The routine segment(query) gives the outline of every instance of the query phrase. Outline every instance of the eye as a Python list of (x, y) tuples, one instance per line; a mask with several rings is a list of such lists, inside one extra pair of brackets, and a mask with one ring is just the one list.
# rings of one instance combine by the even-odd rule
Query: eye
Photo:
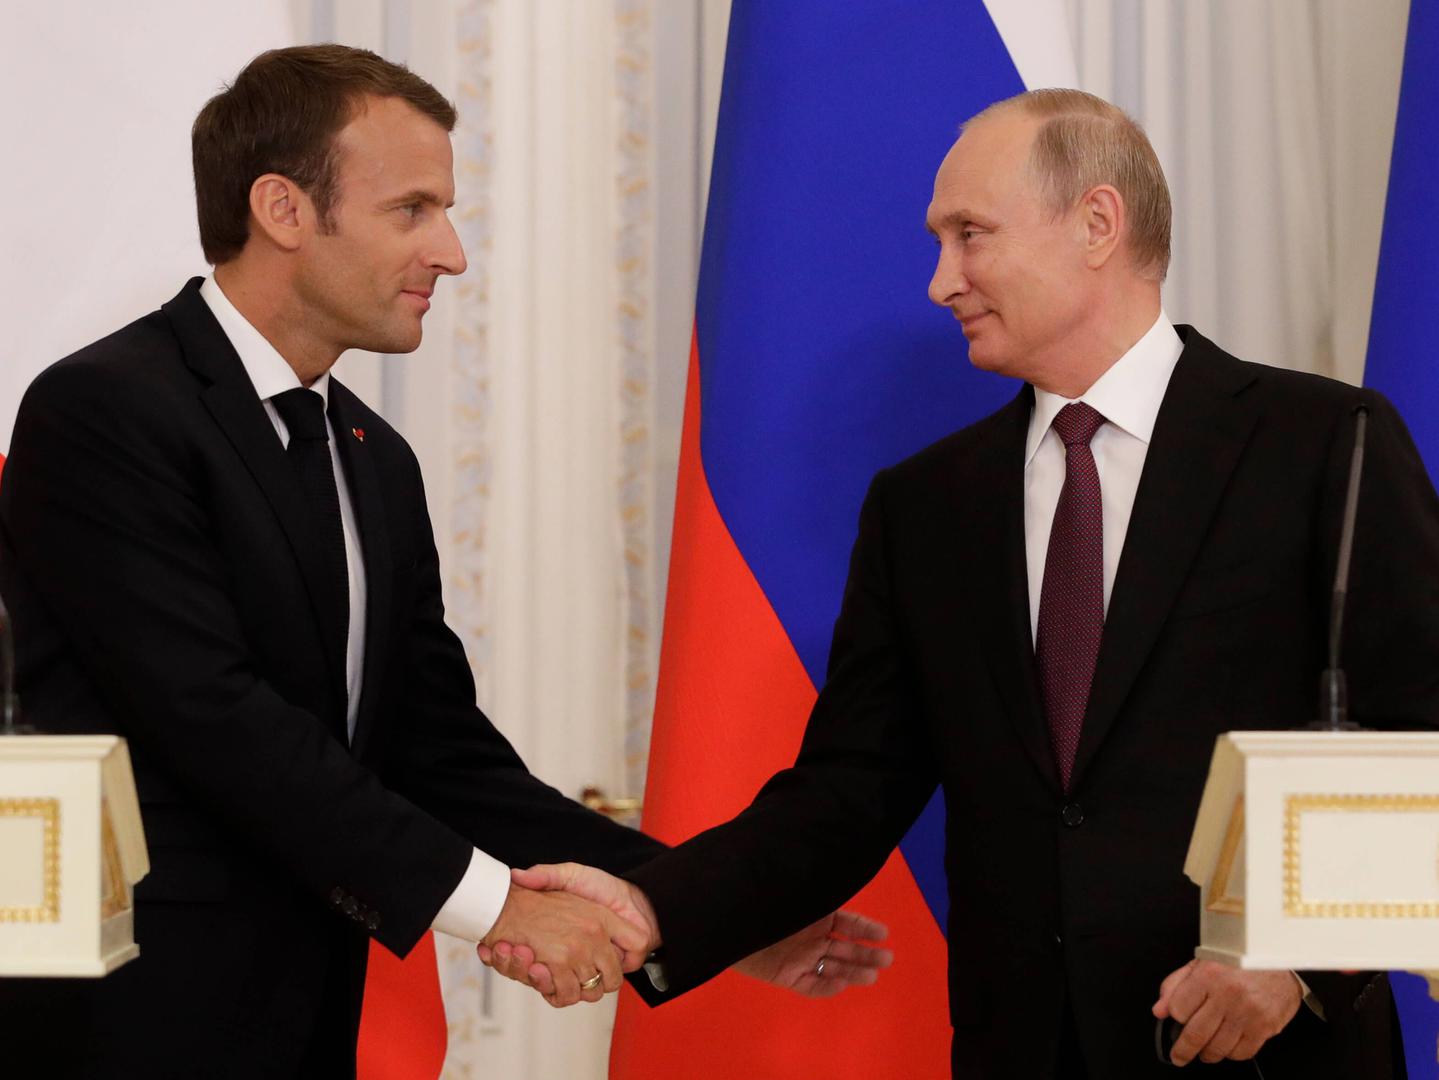
[(966, 227), (960, 231), (959, 235), (962, 242), (968, 243), (976, 237), (980, 235), (980, 230), (972, 227)]
[(411, 203), (405, 204), (397, 208), (407, 219), (414, 220), (418, 218), (423, 208), (423, 204), (419, 200)]

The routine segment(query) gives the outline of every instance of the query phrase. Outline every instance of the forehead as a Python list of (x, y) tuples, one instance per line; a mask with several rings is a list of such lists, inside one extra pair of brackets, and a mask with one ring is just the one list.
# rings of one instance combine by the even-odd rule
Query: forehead
[(453, 159), (449, 134), (437, 123), (401, 99), (368, 97), (350, 121), (337, 136), (336, 145), (340, 152), (339, 171), (341, 187), (348, 192), (370, 192), (381, 197), (387, 192), (400, 192), (418, 189), (435, 192), (447, 199), (453, 195)]
[(1030, 197), (1028, 161), (1038, 122), (1027, 115), (1002, 113), (973, 123), (952, 146), (941, 164), (935, 178), (933, 199), (930, 209), (931, 225), (935, 219), (965, 208), (995, 212), (1013, 208), (1014, 201)]

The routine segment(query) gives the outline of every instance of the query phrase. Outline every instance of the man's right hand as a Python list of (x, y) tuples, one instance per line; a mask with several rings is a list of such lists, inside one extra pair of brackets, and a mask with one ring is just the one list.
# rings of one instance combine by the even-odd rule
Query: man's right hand
[[(574, 863), (564, 863), (512, 870), (512, 888), (543, 890), (552, 895), (571, 895), (601, 906), (636, 930), (645, 939), (643, 950), (624, 965), (626, 971), (637, 970), (649, 953), (659, 946), (660, 939), (655, 912), (643, 892), (629, 883), (596, 868)], [(532, 986), (553, 1005), (560, 1006), (574, 1003), (560, 995), (560, 981), (545, 958), (523, 942), (497, 934), (493, 929), (478, 949), (480, 960), (503, 976)]]
[[(546, 968), (550, 980), (545, 997), (555, 1006), (566, 1006), (582, 1000), (594, 1002), (621, 986), (623, 971), (634, 971), (641, 965), (650, 948), (647, 932), (598, 904), (564, 891), (538, 891), (513, 881), (500, 915), (480, 945), (482, 955), (497, 943), (505, 942), (525, 951)], [(580, 985), (598, 974), (601, 980), (587, 990)]]

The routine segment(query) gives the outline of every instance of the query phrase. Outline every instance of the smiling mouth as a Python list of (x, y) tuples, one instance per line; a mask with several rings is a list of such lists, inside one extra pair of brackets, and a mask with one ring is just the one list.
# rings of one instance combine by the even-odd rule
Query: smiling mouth
[(979, 321), (992, 313), (988, 311), (967, 315), (955, 315), (960, 323), (962, 328), (966, 332)]
[(430, 293), (410, 290), (404, 290), (402, 294), (418, 302), (422, 313), (428, 310), (430, 306)]

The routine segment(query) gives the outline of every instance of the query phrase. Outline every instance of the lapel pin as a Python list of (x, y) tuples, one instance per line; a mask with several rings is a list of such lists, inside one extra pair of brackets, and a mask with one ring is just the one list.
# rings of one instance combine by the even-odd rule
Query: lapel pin
[(352, 434), (359, 442), (363, 443), (365, 437), (363, 428), (354, 427), (356, 428), (352, 428)]

